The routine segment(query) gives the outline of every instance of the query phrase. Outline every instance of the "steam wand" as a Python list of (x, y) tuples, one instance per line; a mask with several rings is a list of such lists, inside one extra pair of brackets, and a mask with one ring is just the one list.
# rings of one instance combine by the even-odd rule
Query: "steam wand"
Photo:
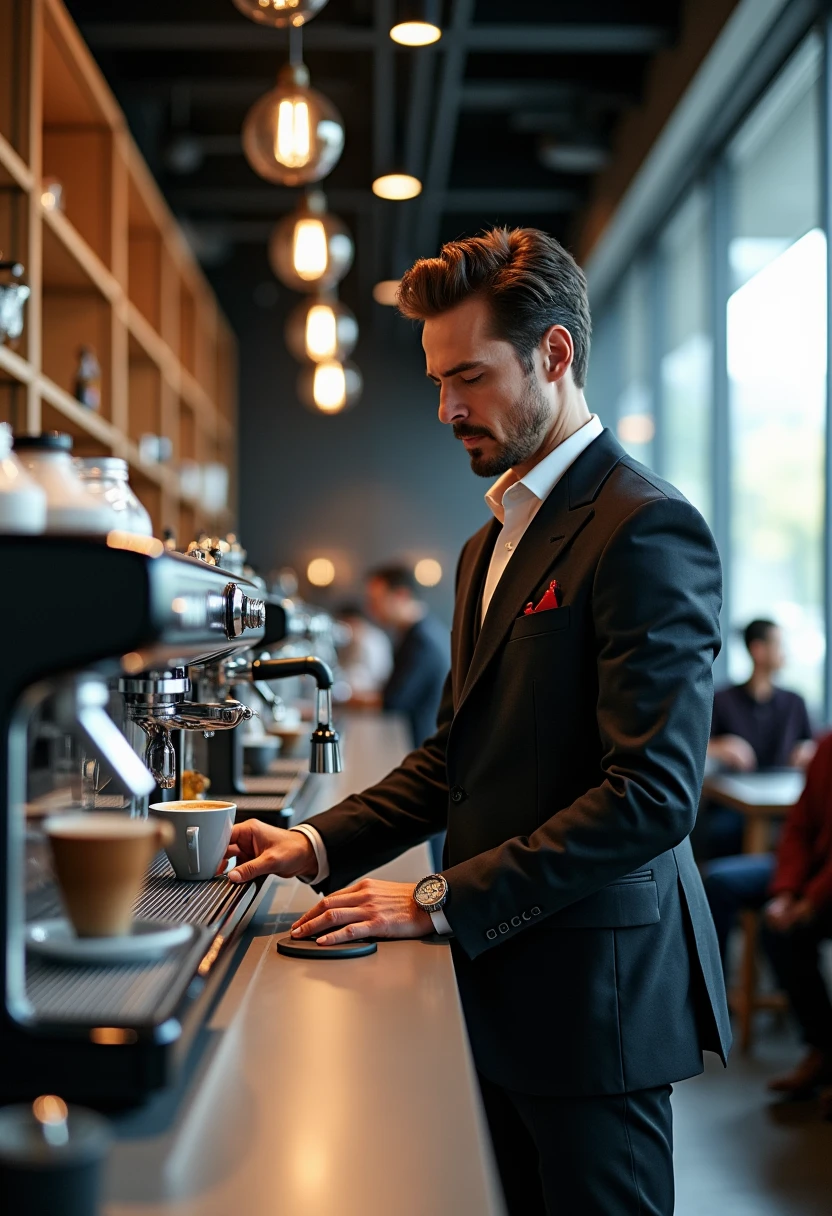
[(317, 685), (317, 725), (311, 737), (310, 771), (314, 773), (340, 773), (342, 769), (339, 736), (334, 727), (332, 716), (332, 700), (333, 674), (328, 664), (314, 656), (256, 660), (250, 665), (251, 680), (256, 683), (304, 675), (313, 676)]

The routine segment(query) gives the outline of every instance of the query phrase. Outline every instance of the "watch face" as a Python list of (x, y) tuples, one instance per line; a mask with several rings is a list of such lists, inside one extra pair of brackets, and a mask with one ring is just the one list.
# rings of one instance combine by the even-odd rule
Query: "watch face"
[(446, 887), (445, 880), (440, 877), (429, 877), (419, 882), (418, 889), (419, 901), (424, 904), (434, 904), (440, 902), (445, 895)]

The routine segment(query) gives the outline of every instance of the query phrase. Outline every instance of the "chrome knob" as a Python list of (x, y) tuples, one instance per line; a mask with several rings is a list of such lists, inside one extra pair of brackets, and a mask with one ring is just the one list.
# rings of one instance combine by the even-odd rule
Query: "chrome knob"
[(229, 583), (225, 589), (225, 627), (227, 638), (232, 639), (238, 637), (247, 629), (259, 629), (265, 626), (265, 604), (262, 600), (249, 598), (236, 583)]

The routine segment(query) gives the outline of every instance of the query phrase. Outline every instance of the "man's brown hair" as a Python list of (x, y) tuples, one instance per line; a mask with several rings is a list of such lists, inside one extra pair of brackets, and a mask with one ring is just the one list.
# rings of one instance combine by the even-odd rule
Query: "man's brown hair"
[(449, 310), (467, 299), (478, 295), (487, 300), (493, 315), (495, 336), (511, 343), (527, 373), (533, 370), (533, 353), (545, 332), (553, 325), (561, 325), (570, 332), (574, 343), (573, 378), (579, 389), (585, 384), (590, 344), (591, 322), (585, 275), (573, 258), (556, 239), (538, 229), (496, 227), (478, 236), (444, 244), (438, 257), (418, 260), (403, 276), (398, 293), (398, 308), (405, 317), (424, 321)]

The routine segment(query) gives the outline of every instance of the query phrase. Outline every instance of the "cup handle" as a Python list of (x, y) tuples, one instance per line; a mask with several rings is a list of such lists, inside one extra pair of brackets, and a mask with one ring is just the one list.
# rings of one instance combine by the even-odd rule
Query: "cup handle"
[(200, 868), (199, 845), (199, 826), (187, 827), (186, 834), (187, 848), (189, 868), (189, 873), (194, 874), (198, 873)]

